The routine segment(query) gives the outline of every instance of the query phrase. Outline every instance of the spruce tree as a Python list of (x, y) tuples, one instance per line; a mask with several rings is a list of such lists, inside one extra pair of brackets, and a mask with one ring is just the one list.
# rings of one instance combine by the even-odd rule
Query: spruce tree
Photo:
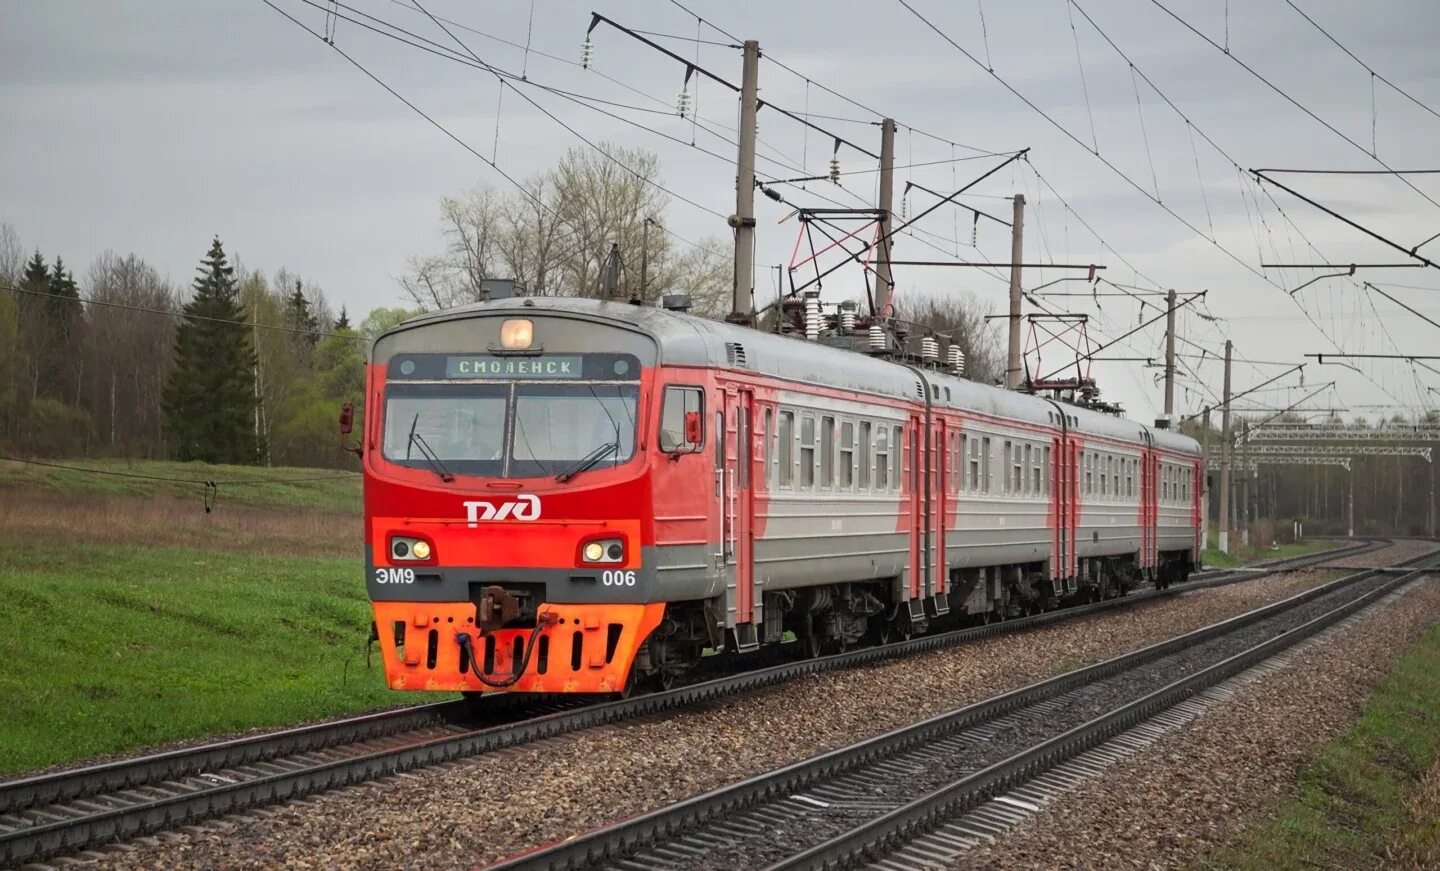
[(311, 311), (309, 302), (303, 293), (301, 280), (296, 279), (294, 292), (288, 297), (287, 305), (289, 322), (292, 329), (307, 331), (299, 335), (307, 346), (313, 350), (319, 338), (316, 332), (319, 327), (318, 321)]
[(195, 296), (183, 307), (184, 319), (177, 330), (174, 366), (166, 386), (164, 402), (171, 451), (181, 460), (200, 460), (213, 463), (256, 463), (261, 454), (256, 432), (255, 353), (232, 267), (217, 236), (199, 268), (194, 285)]
[(40, 398), (42, 381), (48, 390), (49, 382), (46, 377), (48, 342), (47, 318), (50, 284), (50, 272), (38, 249), (27, 263), (18, 288), (17, 322), (24, 398), (28, 403)]
[(341, 312), (333, 327), (334, 331), (347, 330), (351, 329), (351, 325), (347, 314), (346, 306), (342, 304)]
[(81, 337), (83, 322), (83, 309), (73, 274), (67, 271), (61, 258), (57, 255), (50, 273), (43, 306), (46, 347), (42, 359), (43, 370), (39, 394), (63, 401), (68, 398), (78, 405), (79, 394), (78, 373), (82, 358)]

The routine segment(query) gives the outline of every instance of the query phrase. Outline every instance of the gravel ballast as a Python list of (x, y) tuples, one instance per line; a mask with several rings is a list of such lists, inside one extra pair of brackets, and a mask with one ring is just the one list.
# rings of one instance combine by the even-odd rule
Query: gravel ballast
[[(758, 693), (691, 708), (680, 713), (594, 730), (394, 778), (388, 782), (317, 796), (302, 804), (279, 807), (255, 821), (227, 822), (225, 831), (192, 831), (107, 858), (104, 863), (118, 867), (397, 867), (460, 868), (495, 859), (750, 776), (1065, 671), (1212, 623), (1333, 579), (1337, 572), (1301, 571), (1186, 595), (863, 669), (821, 674)], [(1431, 549), (1422, 543), (1402, 542), (1389, 549), (1350, 558), (1360, 566), (1396, 562)]]
[(1185, 867), (1203, 860), (1216, 849), (1233, 841), (1247, 824), (1267, 817), (1284, 801), (1315, 752), (1346, 729), (1363, 707), (1367, 697), (1387, 676), (1395, 659), (1440, 618), (1440, 586), (1433, 578), (1391, 607), (1364, 613), (1359, 622), (1323, 644), (1298, 654), (1283, 670), (1242, 686), (1230, 701), (1207, 710), (1181, 730), (1062, 797), (995, 844), (966, 854), (954, 867), (968, 869), (1092, 868), (1137, 869)]

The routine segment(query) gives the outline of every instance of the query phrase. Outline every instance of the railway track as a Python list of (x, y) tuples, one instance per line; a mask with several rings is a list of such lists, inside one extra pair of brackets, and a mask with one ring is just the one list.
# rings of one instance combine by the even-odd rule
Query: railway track
[(0, 783), (0, 866), (16, 865), (347, 785), (778, 684), (815, 672), (858, 666), (956, 645), (1188, 591), (1239, 582), (1383, 547), (1385, 542), (1369, 542), (1244, 569), (1205, 574), (1167, 590), (1148, 590), (1121, 598), (799, 662), (789, 662), (628, 699), (588, 704), (569, 699), (536, 703), (498, 698), (479, 708), (464, 702), (436, 703), (272, 732)]
[[(1404, 570), (1367, 569), (1237, 617), (703, 794), (491, 866), (506, 870), (609, 868), (641, 871), (759, 867), (777, 869), (873, 867), (890, 870), (941, 867), (967, 847), (1000, 830), (1004, 812), (974, 813), (979, 806), (998, 800), (1021, 810), (1033, 806), (1023, 787), (1119, 735), (1166, 714), (1173, 707), (1338, 622), (1432, 570), (1440, 561), (1433, 553), (1408, 562)], [(1056, 781), (1037, 788), (1062, 788), (1067, 775), (1055, 774)]]

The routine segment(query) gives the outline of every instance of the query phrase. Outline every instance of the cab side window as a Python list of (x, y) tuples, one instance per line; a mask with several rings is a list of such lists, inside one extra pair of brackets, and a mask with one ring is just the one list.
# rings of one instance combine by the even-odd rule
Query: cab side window
[[(660, 450), (668, 452), (698, 451), (703, 442), (704, 402), (702, 389), (696, 387), (668, 386), (665, 391), (660, 423), (659, 442)], [(694, 413), (700, 422), (700, 436), (694, 441), (687, 440), (685, 422), (689, 413)]]

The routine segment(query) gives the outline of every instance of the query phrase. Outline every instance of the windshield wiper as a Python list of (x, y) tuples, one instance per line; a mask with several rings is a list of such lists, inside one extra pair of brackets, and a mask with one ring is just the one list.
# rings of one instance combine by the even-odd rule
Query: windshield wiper
[(609, 454), (618, 450), (619, 442), (612, 442), (601, 445), (567, 469), (555, 476), (557, 482), (563, 483), (592, 467)]
[(407, 448), (406, 459), (410, 460), (412, 453), (412, 448), (418, 445), (426, 462), (439, 477), (446, 483), (453, 482), (454, 476), (442, 463), (423, 437), (416, 430), (418, 423), (419, 412), (417, 412), (412, 422), (407, 441)]

